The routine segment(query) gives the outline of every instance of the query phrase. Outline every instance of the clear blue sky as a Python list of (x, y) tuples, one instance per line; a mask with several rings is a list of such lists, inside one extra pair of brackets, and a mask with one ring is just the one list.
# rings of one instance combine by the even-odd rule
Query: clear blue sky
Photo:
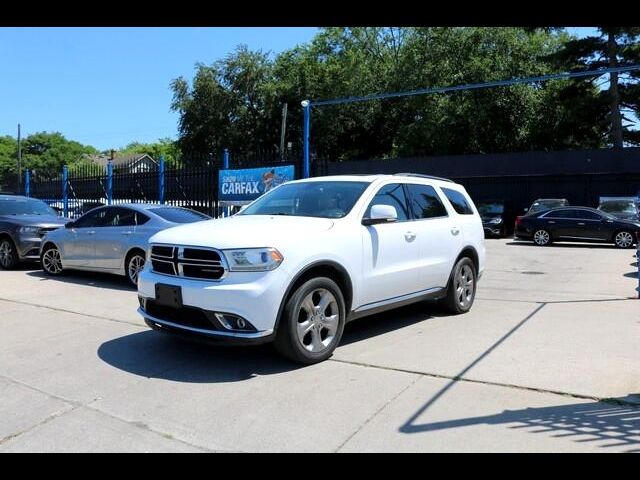
[(21, 123), (23, 136), (40, 131), (59, 131), (68, 138), (92, 145), (101, 150), (122, 147), (131, 141), (151, 142), (163, 137), (176, 138), (178, 114), (170, 111), (171, 93), (169, 86), (171, 80), (179, 76), (192, 79), (195, 62), (211, 63), (223, 57), (242, 42), (252, 48), (276, 53), (309, 41), (318, 29), (305, 27), (273, 28), (264, 27), (222, 28), (192, 28), (0, 28), (0, 135), (17, 135), (17, 124)]
[[(191, 80), (196, 62), (211, 63), (229, 53), (241, 42), (252, 48), (277, 53), (310, 40), (318, 30), (310, 27), (160, 28), (93, 28), (0, 28), (0, 135), (16, 135), (17, 123), (21, 123), (23, 136), (40, 131), (59, 131), (67, 137), (103, 150), (122, 147), (131, 141), (152, 142), (163, 137), (176, 138), (178, 115), (169, 109), (171, 100), (170, 81), (180, 75)], [(594, 28), (569, 28), (570, 32), (579, 36), (593, 34)]]

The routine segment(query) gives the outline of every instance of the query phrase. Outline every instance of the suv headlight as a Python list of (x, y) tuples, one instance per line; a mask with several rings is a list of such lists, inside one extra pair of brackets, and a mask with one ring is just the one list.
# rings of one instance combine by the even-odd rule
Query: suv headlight
[(276, 248), (249, 248), (247, 249), (241, 249), (223, 250), (227, 262), (231, 271), (269, 271), (278, 267), (283, 262), (283, 256)]
[(497, 217), (499, 218), (494, 218), (488, 222), (491, 224), (498, 224), (502, 223), (502, 218)]
[(34, 235), (38, 233), (39, 229), (39, 227), (28, 226), (24, 226), (20, 228), (19, 233), (23, 235)]

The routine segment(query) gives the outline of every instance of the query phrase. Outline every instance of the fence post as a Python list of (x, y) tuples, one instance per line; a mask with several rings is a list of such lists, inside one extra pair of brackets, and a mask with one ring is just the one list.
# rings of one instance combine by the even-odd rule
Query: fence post
[(30, 197), (30, 171), (31, 170), (27, 169), (25, 171), (25, 195), (26, 197)]
[(107, 204), (110, 205), (112, 204), (113, 186), (113, 166), (111, 160), (109, 160), (107, 164)]
[(68, 168), (65, 164), (63, 167), (62, 181), (63, 199), (63, 216), (68, 219)]
[[(229, 169), (230, 156), (229, 151), (226, 147), (224, 150), (223, 161), (223, 169), (225, 170)], [(226, 217), (230, 216), (230, 207), (226, 206), (223, 211), (223, 216)], [(218, 186), (218, 189), (220, 189), (220, 186)]]
[(159, 175), (158, 180), (159, 202), (162, 206), (165, 202), (165, 164), (164, 157), (161, 155), (159, 159)]

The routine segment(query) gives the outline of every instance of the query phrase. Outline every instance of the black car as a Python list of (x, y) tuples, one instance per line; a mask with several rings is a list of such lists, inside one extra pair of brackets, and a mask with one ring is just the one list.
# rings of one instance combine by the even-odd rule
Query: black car
[(60, 218), (54, 210), (42, 201), (27, 197), (12, 195), (0, 195), (0, 269), (14, 269), (21, 260), (39, 261), (41, 240), (47, 232), (64, 226), (68, 219)]
[(563, 198), (562, 199), (552, 198), (542, 198), (535, 200), (529, 208), (525, 210), (527, 215), (535, 214), (543, 211), (561, 207), (565, 207), (570, 205), (568, 200)]
[(509, 200), (483, 200), (476, 202), (476, 206), (482, 220), (485, 235), (492, 236), (504, 237), (513, 233), (515, 219), (517, 215), (515, 206)]
[(562, 207), (523, 216), (517, 217), (516, 222), (515, 237), (523, 239), (532, 240), (536, 244), (542, 246), (547, 245), (554, 241), (567, 241), (613, 243), (620, 248), (631, 248), (636, 241), (636, 237), (640, 231), (640, 222), (634, 222), (622, 220), (596, 209), (585, 207)]

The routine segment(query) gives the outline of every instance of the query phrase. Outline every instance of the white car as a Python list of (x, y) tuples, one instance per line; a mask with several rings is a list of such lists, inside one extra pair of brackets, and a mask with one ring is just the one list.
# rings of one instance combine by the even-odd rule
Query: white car
[(173, 334), (202, 337), (225, 343), (259, 343), (274, 341), (279, 352), (294, 361), (311, 364), (328, 358), (339, 343), (346, 322), (396, 307), (428, 299), (439, 299), (448, 310), (457, 314), (467, 312), (473, 304), (478, 280), (485, 264), (484, 232), (479, 214), (464, 187), (445, 179), (412, 174), (322, 177), (288, 182), (271, 190), (234, 216), (164, 230), (151, 238), (145, 266), (138, 279), (139, 312), (153, 329)]

